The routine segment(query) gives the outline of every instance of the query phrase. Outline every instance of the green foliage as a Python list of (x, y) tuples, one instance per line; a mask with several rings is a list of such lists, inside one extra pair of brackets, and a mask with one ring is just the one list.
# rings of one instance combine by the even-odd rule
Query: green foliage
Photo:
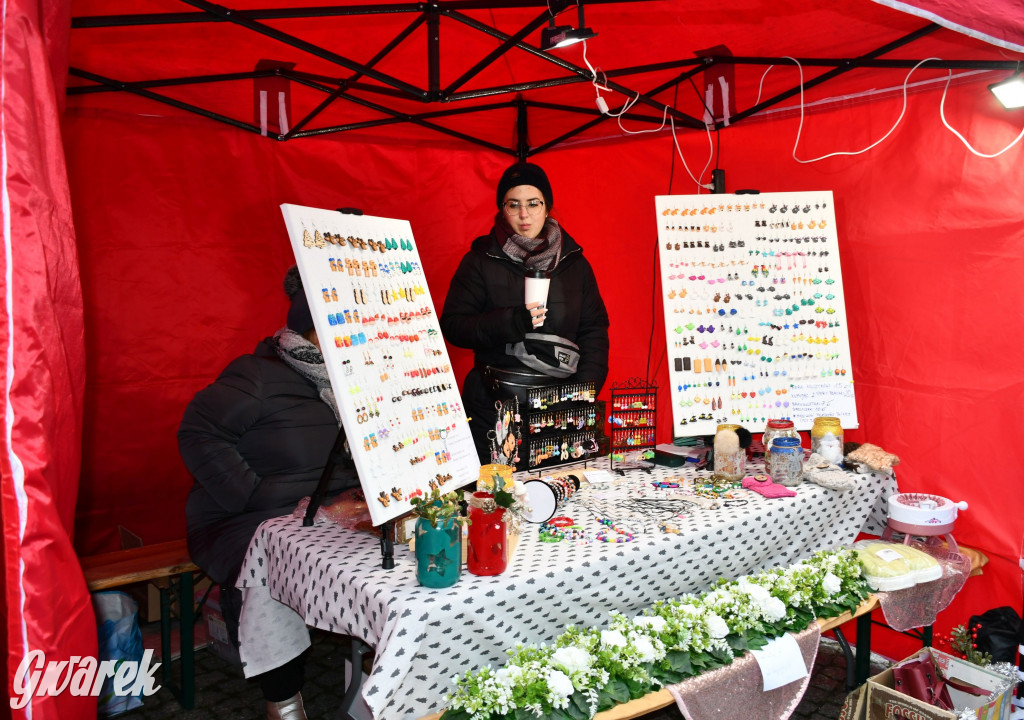
[(439, 522), (443, 525), (453, 518), (458, 522), (464, 522), (465, 518), (460, 515), (461, 508), (458, 502), (458, 495), (453, 492), (443, 494), (435, 487), (427, 497), (413, 497), (410, 501), (413, 515), (427, 520), (433, 528), (437, 528)]

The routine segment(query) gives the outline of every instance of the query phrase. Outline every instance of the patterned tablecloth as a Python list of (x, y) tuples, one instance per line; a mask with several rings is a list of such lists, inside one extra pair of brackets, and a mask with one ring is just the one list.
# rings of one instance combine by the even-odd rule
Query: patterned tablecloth
[[(239, 582), (247, 590), (241, 625), (241, 652), (248, 677), (292, 659), (309, 645), (307, 625), (360, 638), (376, 649), (373, 671), (363, 687), (363, 698), (376, 719), (418, 718), (440, 709), (452, 676), (485, 664), (500, 666), (513, 644), (549, 642), (569, 624), (603, 625), (613, 609), (631, 615), (660, 599), (703, 590), (720, 577), (732, 579), (771, 567), (789, 565), (819, 550), (851, 542), (860, 530), (879, 535), (885, 524), (885, 499), (897, 490), (894, 478), (880, 474), (858, 475), (856, 489), (844, 494), (804, 482), (793, 498), (769, 499), (741, 490), (742, 499), (715, 510), (704, 510), (684, 501), (651, 498), (650, 482), (681, 475), (679, 469), (657, 468), (650, 474), (634, 471), (612, 484), (584, 487), (560, 513), (596, 530), (595, 514), (607, 515), (637, 532), (632, 543), (541, 543), (536, 525), (526, 526), (506, 573), (491, 578), (465, 574), (454, 587), (436, 591), (416, 584), (414, 555), (404, 546), (395, 547), (395, 569), (382, 570), (379, 538), (327, 524), (304, 528), (296, 517), (283, 517), (265, 521), (252, 540)], [(669, 535), (658, 530), (659, 521), (672, 518), (681, 532)], [(638, 500), (638, 489), (645, 488), (648, 496)]]

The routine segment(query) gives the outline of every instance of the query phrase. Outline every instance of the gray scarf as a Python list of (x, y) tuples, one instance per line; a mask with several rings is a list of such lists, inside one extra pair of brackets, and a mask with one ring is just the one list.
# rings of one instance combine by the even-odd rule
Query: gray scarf
[(341, 422), (336, 400), (328, 375), (323, 356), (320, 350), (301, 335), (284, 326), (273, 336), (273, 347), (283, 362), (310, 382), (318, 389), (320, 398), (331, 408), (340, 426)]
[(558, 222), (552, 217), (548, 217), (538, 237), (530, 239), (515, 233), (504, 213), (499, 209), (491, 233), (507, 255), (531, 270), (535, 269), (549, 272), (555, 269), (560, 259), (562, 247), (562, 233)]

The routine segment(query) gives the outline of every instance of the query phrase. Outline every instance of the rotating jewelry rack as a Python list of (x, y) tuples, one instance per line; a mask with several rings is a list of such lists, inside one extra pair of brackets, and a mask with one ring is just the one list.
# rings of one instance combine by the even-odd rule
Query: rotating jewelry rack
[(621, 474), (628, 469), (641, 469), (650, 472), (653, 466), (653, 455), (656, 442), (656, 416), (657, 386), (647, 384), (639, 378), (632, 378), (624, 383), (613, 385), (611, 392), (611, 414), (608, 419), (609, 425), (611, 470)]

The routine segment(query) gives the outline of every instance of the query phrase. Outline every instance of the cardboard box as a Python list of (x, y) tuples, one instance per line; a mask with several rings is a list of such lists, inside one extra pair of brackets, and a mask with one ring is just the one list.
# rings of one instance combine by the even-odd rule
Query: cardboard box
[[(869, 679), (866, 684), (848, 695), (838, 720), (957, 720), (958, 716), (953, 712), (945, 711), (894, 690), (893, 669), (888, 669)], [(969, 694), (947, 685), (954, 708), (974, 708), (976, 720), (1005, 720), (1010, 717), (1014, 685), (1005, 686), (1008, 679), (961, 659), (931, 648), (926, 648), (901, 662), (918, 659), (930, 653), (941, 675), (985, 690), (994, 691), (1002, 687), (1007, 688), (993, 700)]]

